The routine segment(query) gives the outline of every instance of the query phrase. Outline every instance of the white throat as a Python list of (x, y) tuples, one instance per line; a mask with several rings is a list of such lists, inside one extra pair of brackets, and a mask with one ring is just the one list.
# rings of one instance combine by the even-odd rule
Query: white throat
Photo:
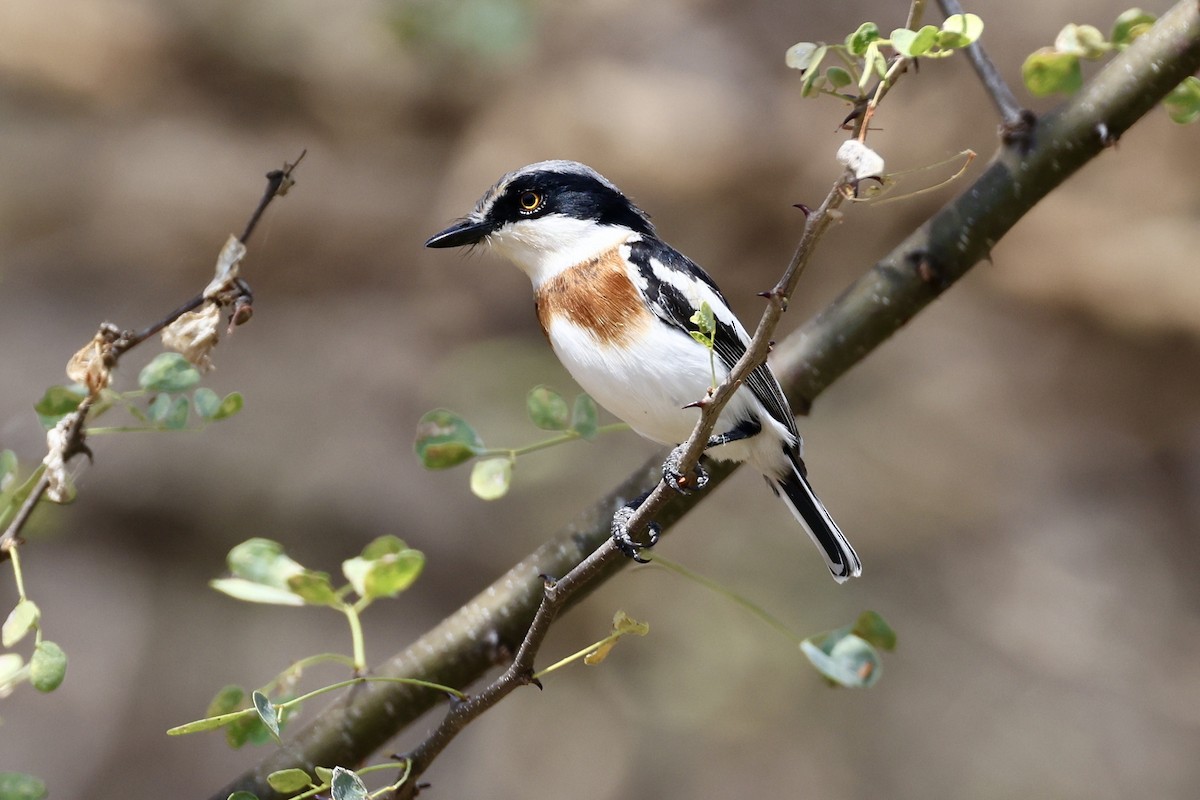
[(632, 233), (627, 227), (602, 225), (592, 220), (584, 220), (557, 214), (551, 214), (543, 217), (509, 223), (487, 237), (485, 242), (488, 247), (507, 258), (528, 275), (535, 290), (543, 283), (573, 266), (594, 259), (625, 241)]

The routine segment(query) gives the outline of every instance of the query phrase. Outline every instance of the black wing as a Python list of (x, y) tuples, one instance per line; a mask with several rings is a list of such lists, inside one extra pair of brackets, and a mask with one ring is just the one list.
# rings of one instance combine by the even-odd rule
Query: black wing
[[(686, 257), (657, 238), (643, 235), (640, 241), (631, 243), (630, 259), (646, 283), (646, 294), (651, 310), (662, 320), (686, 333), (697, 330), (691, 318), (697, 309), (669, 279), (669, 275), (662, 275), (655, 270), (679, 273), (690, 280), (698, 280), (710, 288), (722, 304), (728, 305), (718, 287), (704, 270)], [(772, 417), (785, 425), (792, 434), (799, 437), (792, 412), (779, 384), (765, 363), (753, 370), (744, 383), (765, 407)], [(744, 332), (717, 318), (714, 351), (726, 368), (730, 370), (745, 353), (749, 342)]]

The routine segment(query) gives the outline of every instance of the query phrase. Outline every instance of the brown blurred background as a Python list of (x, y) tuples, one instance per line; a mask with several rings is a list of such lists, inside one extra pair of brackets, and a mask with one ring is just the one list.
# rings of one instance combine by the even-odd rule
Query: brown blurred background
[[(547, 157), (580, 159), (600, 169), (652, 213), (664, 237), (707, 267), (745, 318), (790, 256), (801, 222), (791, 203), (817, 201), (835, 176), (841, 105), (802, 99), (783, 52), (798, 40), (837, 40), (867, 18), (887, 31), (903, 22), (906, 3), (409, 0), (402, 2), (5, 0), (0, 9), (0, 444), (35, 464), (45, 445), (31, 406), (102, 320), (142, 326), (200, 289), (227, 234), (239, 230), (262, 189), (261, 175), (308, 148), (296, 191), (275, 205), (253, 241), (245, 272), (257, 295), (255, 319), (221, 347), (208, 386), (245, 392), (245, 412), (202, 433), (98, 437), (74, 506), (41, 513), (25, 557), (28, 587), (71, 660), (66, 684), (47, 697), (25, 687), (0, 705), (0, 768), (42, 775), (56, 798), (206, 797), (266, 751), (229, 751), (218, 734), (167, 739), (166, 728), (197, 717), (221, 684), (260, 685), (297, 657), (350, 647), (344, 623), (334, 612), (244, 606), (208, 590), (230, 545), (254, 535), (280, 539), (302, 563), (331, 571), (375, 536), (393, 532), (430, 555), (426, 575), (403, 599), (367, 613), (368, 656), (378, 662), (458, 606), (654, 450), (629, 433), (522, 458), (513, 492), (490, 505), (469, 495), (466, 471), (425, 473), (410, 452), (414, 423), (426, 409), (445, 405), (466, 414), (492, 444), (525, 444), (539, 435), (523, 417), (524, 392), (537, 382), (575, 391), (536, 330), (526, 278), (495, 258), (422, 250), (423, 239), (462, 213), (501, 172)], [(435, 797), (926, 797), (1189, 798), (1200, 781), (1200, 585), (1196, 577), (1200, 512), (1200, 197), (1195, 188), (1197, 133), (1154, 113), (1020, 223), (983, 266), (821, 397), (803, 427), (814, 482), (865, 560), (864, 578), (837, 588), (807, 541), (755, 475), (739, 473), (662, 545), (663, 552), (761, 602), (805, 635), (834, 627), (873, 607), (894, 623), (902, 642), (873, 691), (829, 691), (788, 642), (726, 601), (657, 569), (629, 570), (561, 622), (544, 651), (546, 661), (602, 636), (615, 608), (651, 622), (651, 637), (622, 645), (602, 668), (576, 667), (518, 694), (471, 727), (429, 774)], [(973, 147), (985, 161), (995, 145), (996, 118), (964, 60), (926, 62), (889, 97), (872, 140), (894, 170), (920, 167)], [(851, 209), (823, 246), (784, 325), (790, 330), (829, 301), (966, 181), (907, 202)], [(1070, 20), (1108, 27), (1122, 2), (980, 3), (986, 42), (1006, 77)], [(148, 350), (123, 368), (130, 388)], [(16, 598), (5, 566), (0, 607)], [(402, 751), (427, 725), (394, 743)]]

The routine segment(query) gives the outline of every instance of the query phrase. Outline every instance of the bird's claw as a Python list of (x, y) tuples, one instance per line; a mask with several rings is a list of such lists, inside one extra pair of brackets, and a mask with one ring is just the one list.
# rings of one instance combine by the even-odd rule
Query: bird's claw
[(638, 563), (648, 564), (650, 560), (642, 556), (642, 552), (656, 545), (661, 535), (661, 526), (654, 522), (647, 523), (648, 540), (646, 544), (635, 541), (629, 534), (629, 524), (636, 510), (635, 506), (624, 506), (615, 513), (611, 525), (611, 534), (615, 546), (625, 555)]
[(663, 479), (668, 486), (680, 494), (689, 494), (702, 489), (706, 486), (710, 477), (698, 461), (690, 475), (686, 474), (682, 471), (681, 464), (684, 454), (684, 446), (680, 445), (672, 450), (662, 467)]

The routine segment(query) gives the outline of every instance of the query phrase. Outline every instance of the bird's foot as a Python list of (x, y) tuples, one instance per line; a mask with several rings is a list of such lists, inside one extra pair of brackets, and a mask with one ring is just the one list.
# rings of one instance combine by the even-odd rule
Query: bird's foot
[(637, 505), (627, 505), (617, 510), (613, 517), (611, 525), (611, 534), (615, 545), (626, 556), (639, 563), (649, 563), (649, 559), (643, 557), (642, 553), (657, 544), (661, 533), (661, 526), (654, 522), (650, 522), (647, 526), (648, 536), (648, 543), (644, 544), (634, 540), (629, 531), (629, 524), (636, 510)]
[(688, 494), (703, 489), (708, 482), (709, 476), (698, 461), (690, 475), (682, 471), (682, 462), (685, 450), (684, 445), (680, 445), (673, 449), (664, 463), (662, 468), (663, 478), (666, 484), (680, 494)]

